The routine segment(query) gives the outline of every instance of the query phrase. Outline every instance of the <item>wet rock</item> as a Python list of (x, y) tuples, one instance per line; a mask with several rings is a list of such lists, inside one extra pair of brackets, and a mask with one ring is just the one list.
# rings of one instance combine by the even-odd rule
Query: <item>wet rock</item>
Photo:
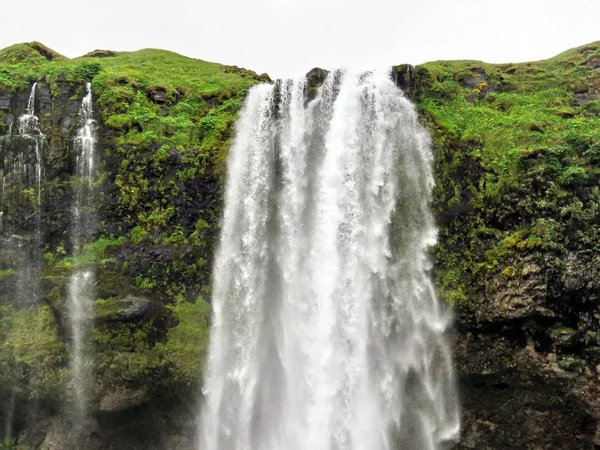
[(0, 93), (0, 110), (9, 110), (10, 108), (10, 91), (8, 90), (1, 90)]
[(154, 303), (150, 300), (146, 298), (129, 295), (123, 299), (123, 303), (128, 305), (120, 312), (120, 316), (128, 320), (132, 320), (137, 319), (143, 317), (151, 312), (154, 308)]
[(413, 94), (416, 90), (416, 82), (415, 69), (412, 65), (408, 64), (403, 64), (401, 65), (393, 66), (391, 73), (392, 78), (395, 83), (405, 94), (409, 95)]
[(308, 88), (315, 88), (320, 86), (324, 82), (328, 75), (329, 71), (324, 69), (318, 68), (313, 68), (306, 74), (307, 84)]
[(44, 418), (39, 420), (32, 420), (29, 426), (22, 430), (18, 437), (18, 441), (20, 445), (25, 446), (25, 448), (39, 448), (44, 442), (49, 430), (53, 425), (54, 421), (50, 418)]
[(598, 55), (593, 55), (587, 60), (585, 64), (590, 67), (595, 68), (600, 68), (600, 56)]
[(52, 107), (52, 97), (49, 85), (39, 83), (37, 87), (37, 99), (40, 104), (40, 108), (44, 110), (50, 110)]
[(596, 100), (599, 96), (594, 93), (586, 91), (585, 91), (583, 92), (576, 92), (575, 95), (575, 100), (574, 105), (577, 106), (581, 106), (592, 101)]
[(139, 405), (148, 400), (148, 392), (143, 389), (128, 389), (123, 387), (116, 390), (107, 392), (101, 399), (99, 403), (99, 410), (105, 412), (113, 412), (128, 409)]
[(576, 450), (592, 447), (598, 421), (593, 412), (592, 402), (598, 402), (587, 378), (558, 370), (553, 370), (552, 363), (546, 363), (544, 358), (531, 358), (528, 348), (521, 348), (518, 344), (496, 339), (481, 340), (461, 339), (456, 344), (455, 352), (459, 374), (459, 383), (462, 395), (462, 426), (461, 440), (452, 448), (456, 450), (477, 449), (486, 450), (528, 448), (552, 449), (556, 448)]
[[(307, 100), (309, 101), (315, 98), (317, 94), (318, 89), (324, 82), (330, 72), (327, 70), (319, 68), (314, 68), (306, 74), (307, 84)], [(276, 87), (278, 82), (281, 80), (277, 80)]]
[(576, 330), (566, 327), (559, 326), (552, 329), (549, 334), (553, 341), (553, 345), (557, 348), (562, 347), (566, 347), (574, 344), (578, 333)]

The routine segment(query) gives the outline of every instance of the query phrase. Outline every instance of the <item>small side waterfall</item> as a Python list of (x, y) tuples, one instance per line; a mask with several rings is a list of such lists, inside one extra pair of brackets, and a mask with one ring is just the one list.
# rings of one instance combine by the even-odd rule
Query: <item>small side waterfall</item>
[[(0, 137), (0, 272), (11, 275), (4, 280), (4, 284), (11, 296), (10, 301), (17, 308), (25, 308), (39, 303), (42, 260), (42, 238), (41, 233), (43, 152), (44, 136), (40, 130), (38, 118), (35, 114), (37, 83), (34, 83), (30, 92), (26, 112), (16, 119), (16, 128), (11, 124), (6, 135)], [(9, 386), (9, 390), (13, 392), (8, 400), (0, 406), (3, 410), (4, 443), (12, 443), (13, 418), (16, 406), (15, 391), (19, 386)], [(6, 292), (0, 292), (1, 297)]]
[[(30, 148), (34, 149), (35, 161), (34, 165), (28, 167), (35, 176), (37, 188), (37, 200), (38, 206), (41, 205), (41, 192), (42, 170), (42, 158), (41, 153), (43, 145), (44, 136), (41, 132), (39, 126), (39, 120), (35, 113), (35, 103), (37, 82), (33, 84), (28, 103), (27, 112), (18, 118), (18, 131), (20, 135), (30, 140), (32, 144)], [(40, 231), (38, 225), (38, 232)], [(39, 221), (39, 213), (38, 218)]]
[[(73, 248), (73, 257), (75, 264), (82, 254), (84, 245), (90, 242), (97, 228), (97, 209), (93, 201), (93, 187), (96, 163), (95, 159), (96, 133), (96, 123), (93, 116), (91, 85), (88, 83), (79, 113), (80, 125), (74, 143), (76, 154), (76, 171), (74, 201), (72, 208), (72, 222), (71, 237)], [(88, 325), (93, 317), (91, 308), (94, 298), (94, 271), (90, 268), (78, 268), (70, 278), (67, 302), (70, 328), (71, 332), (71, 385), (76, 423), (80, 423), (86, 416), (88, 394), (91, 375), (89, 367), (86, 363), (84, 348)]]
[(39, 276), (41, 272), (41, 219), (42, 197), (42, 155), (44, 136), (39, 129), (39, 121), (35, 113), (35, 107), (37, 83), (34, 83), (31, 89), (26, 112), (17, 119), (17, 129), (14, 135), (12, 124), (7, 135), (0, 140), (0, 243), (3, 255), (0, 268), (16, 271), (19, 278), (15, 287), (16, 305), (36, 304), (39, 298)]
[(214, 272), (213, 319), (209, 362), (199, 428), (199, 450), (405, 450), (437, 449), (459, 432), (458, 407), (452, 361), (445, 334), (451, 320), (438, 303), (429, 275), (428, 247), (437, 241), (430, 205), (433, 185), (430, 137), (418, 123), (415, 109), (384, 72), (355, 73), (338, 71), (330, 73), (314, 100), (307, 102), (305, 80), (286, 80), (252, 88), (241, 114), (229, 157), (224, 219)]

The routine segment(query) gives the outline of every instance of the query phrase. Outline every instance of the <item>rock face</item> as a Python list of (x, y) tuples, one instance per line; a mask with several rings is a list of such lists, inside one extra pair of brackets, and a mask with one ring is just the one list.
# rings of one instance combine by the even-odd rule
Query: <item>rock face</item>
[[(151, 49), (127, 55), (97, 50), (81, 61), (70, 61), (34, 42), (0, 50), (0, 64), (11, 77), (9, 85), (0, 76), (0, 161), (11, 147), (5, 138), (25, 111), (32, 83), (37, 80), (36, 110), (44, 136), (41, 219), (41, 299), (17, 304), (12, 295), (20, 279), (4, 249), (19, 242), (24, 250), (34, 246), (35, 215), (21, 214), (31, 202), (31, 193), (22, 189), (15, 198), (4, 197), (0, 233), (0, 434), (26, 449), (192, 449), (195, 405), (208, 338), (210, 272), (221, 212), (224, 162), (236, 114), (250, 85), (269, 78), (240, 68), (214, 65)], [(463, 433), (456, 449), (600, 449), (600, 212), (600, 163), (599, 46), (594, 43), (545, 62), (497, 66), (471, 61), (394, 66), (392, 74), (396, 83), (416, 105), (424, 124), (431, 130), (435, 153), (435, 212), (439, 229), (438, 245), (432, 251), (438, 296), (454, 307), (456, 322), (455, 353), (463, 404)], [(77, 114), (87, 81), (92, 81), (103, 169), (99, 178), (100, 230), (79, 259), (74, 259), (68, 234), (72, 199), (77, 183), (72, 142), (78, 122)], [(63, 406), (68, 402), (68, 338), (65, 298), (70, 273), (83, 266), (95, 269), (97, 298), (93, 306), (93, 333), (89, 343), (96, 382), (89, 394), (91, 416), (77, 432)], [(314, 68), (307, 74), (310, 97), (323, 81), (328, 71)], [(23, 63), (32, 67), (26, 74), (19, 70)]]
[[(17, 135), (17, 118), (26, 111), (33, 82), (37, 81), (34, 107), (42, 135), (39, 202), (36, 189), (16, 188), (0, 192), (0, 368), (0, 436), (19, 447), (35, 449), (135, 449), (192, 448), (197, 394), (208, 340), (208, 289), (213, 248), (218, 231), (224, 158), (235, 115), (249, 86), (265, 79), (250, 71), (187, 59), (167, 52), (153, 51), (121, 55), (110, 52), (95, 52), (82, 61), (70, 61), (38, 45), (21, 44), (0, 51), (0, 175), (9, 176), (17, 167), (7, 162), (23, 142)], [(72, 200), (80, 180), (74, 175), (76, 156), (73, 143), (79, 123), (78, 111), (88, 82), (92, 80), (94, 107), (98, 128), (99, 177), (96, 181), (99, 209), (99, 231), (75, 258), (70, 231)], [(83, 269), (93, 270), (96, 298), (89, 313), (90, 331), (84, 356), (95, 377), (87, 395), (89, 417), (77, 428), (78, 419), (69, 415), (72, 393), (68, 383), (70, 334), (65, 301), (71, 273)], [(14, 254), (25, 252), (35, 255), (40, 275), (33, 278)], [(13, 295), (29, 284), (39, 284), (39, 289), (25, 301)], [(181, 67), (187, 76), (164, 77), (175, 66)], [(154, 69), (140, 79), (138, 69), (147, 63)], [(129, 68), (124, 70), (110, 66), (124, 63)]]
[(413, 94), (416, 90), (417, 82), (416, 77), (415, 70), (414, 66), (407, 64), (402, 64), (404, 65), (393, 66), (391, 72), (392, 78), (398, 87), (409, 96)]
[(588, 61), (600, 55), (600, 47), (595, 44), (567, 52), (550, 61), (516, 65), (490, 65), (475, 61), (430, 63), (417, 67), (423, 81), (412, 96), (432, 132), (436, 156), (436, 187), (434, 207), (439, 225), (439, 242), (434, 250), (435, 276), (439, 294), (455, 308), (457, 329), (456, 358), (463, 401), (463, 433), (457, 449), (536, 448), (592, 449), (600, 447), (600, 404), (597, 393), (600, 386), (596, 367), (599, 361), (598, 332), (600, 312), (598, 274), (599, 249), (595, 243), (599, 232), (597, 183), (600, 175), (594, 165), (598, 148), (597, 127), (600, 111), (593, 99), (600, 86), (600, 77)]

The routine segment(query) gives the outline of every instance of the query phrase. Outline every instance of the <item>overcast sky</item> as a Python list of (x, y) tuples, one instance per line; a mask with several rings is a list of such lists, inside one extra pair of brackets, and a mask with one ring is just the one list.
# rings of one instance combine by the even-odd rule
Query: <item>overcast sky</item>
[(2, 0), (0, 10), (0, 48), (19, 42), (38, 40), (66, 56), (76, 57), (94, 49), (133, 50), (150, 47), (167, 49), (195, 58), (241, 66), (276, 77), (299, 75), (316, 66), (326, 68), (341, 67), (374, 68), (403, 63), (416, 64), (439, 59), (477, 59), (489, 62), (518, 62), (547, 58), (567, 49), (600, 39), (600, 0), (262, 0), (40, 0), (14, 1)]

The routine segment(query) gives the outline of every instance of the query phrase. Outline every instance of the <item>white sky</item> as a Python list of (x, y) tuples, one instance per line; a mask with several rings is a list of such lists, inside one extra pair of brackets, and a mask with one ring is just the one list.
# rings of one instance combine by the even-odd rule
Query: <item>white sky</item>
[(573, 47), (600, 40), (600, 0), (361, 0), (129, 0), (0, 0), (0, 48), (16, 43), (37, 40), (69, 57), (79, 56), (94, 49), (133, 50), (150, 47), (171, 50), (191, 57), (245, 67), (260, 72), (268, 72), (273, 78), (303, 74), (315, 66), (326, 68), (341, 67), (373, 68), (405, 63), (416, 64), (439, 59), (477, 59), (489, 62), (517, 62), (548, 58)]

